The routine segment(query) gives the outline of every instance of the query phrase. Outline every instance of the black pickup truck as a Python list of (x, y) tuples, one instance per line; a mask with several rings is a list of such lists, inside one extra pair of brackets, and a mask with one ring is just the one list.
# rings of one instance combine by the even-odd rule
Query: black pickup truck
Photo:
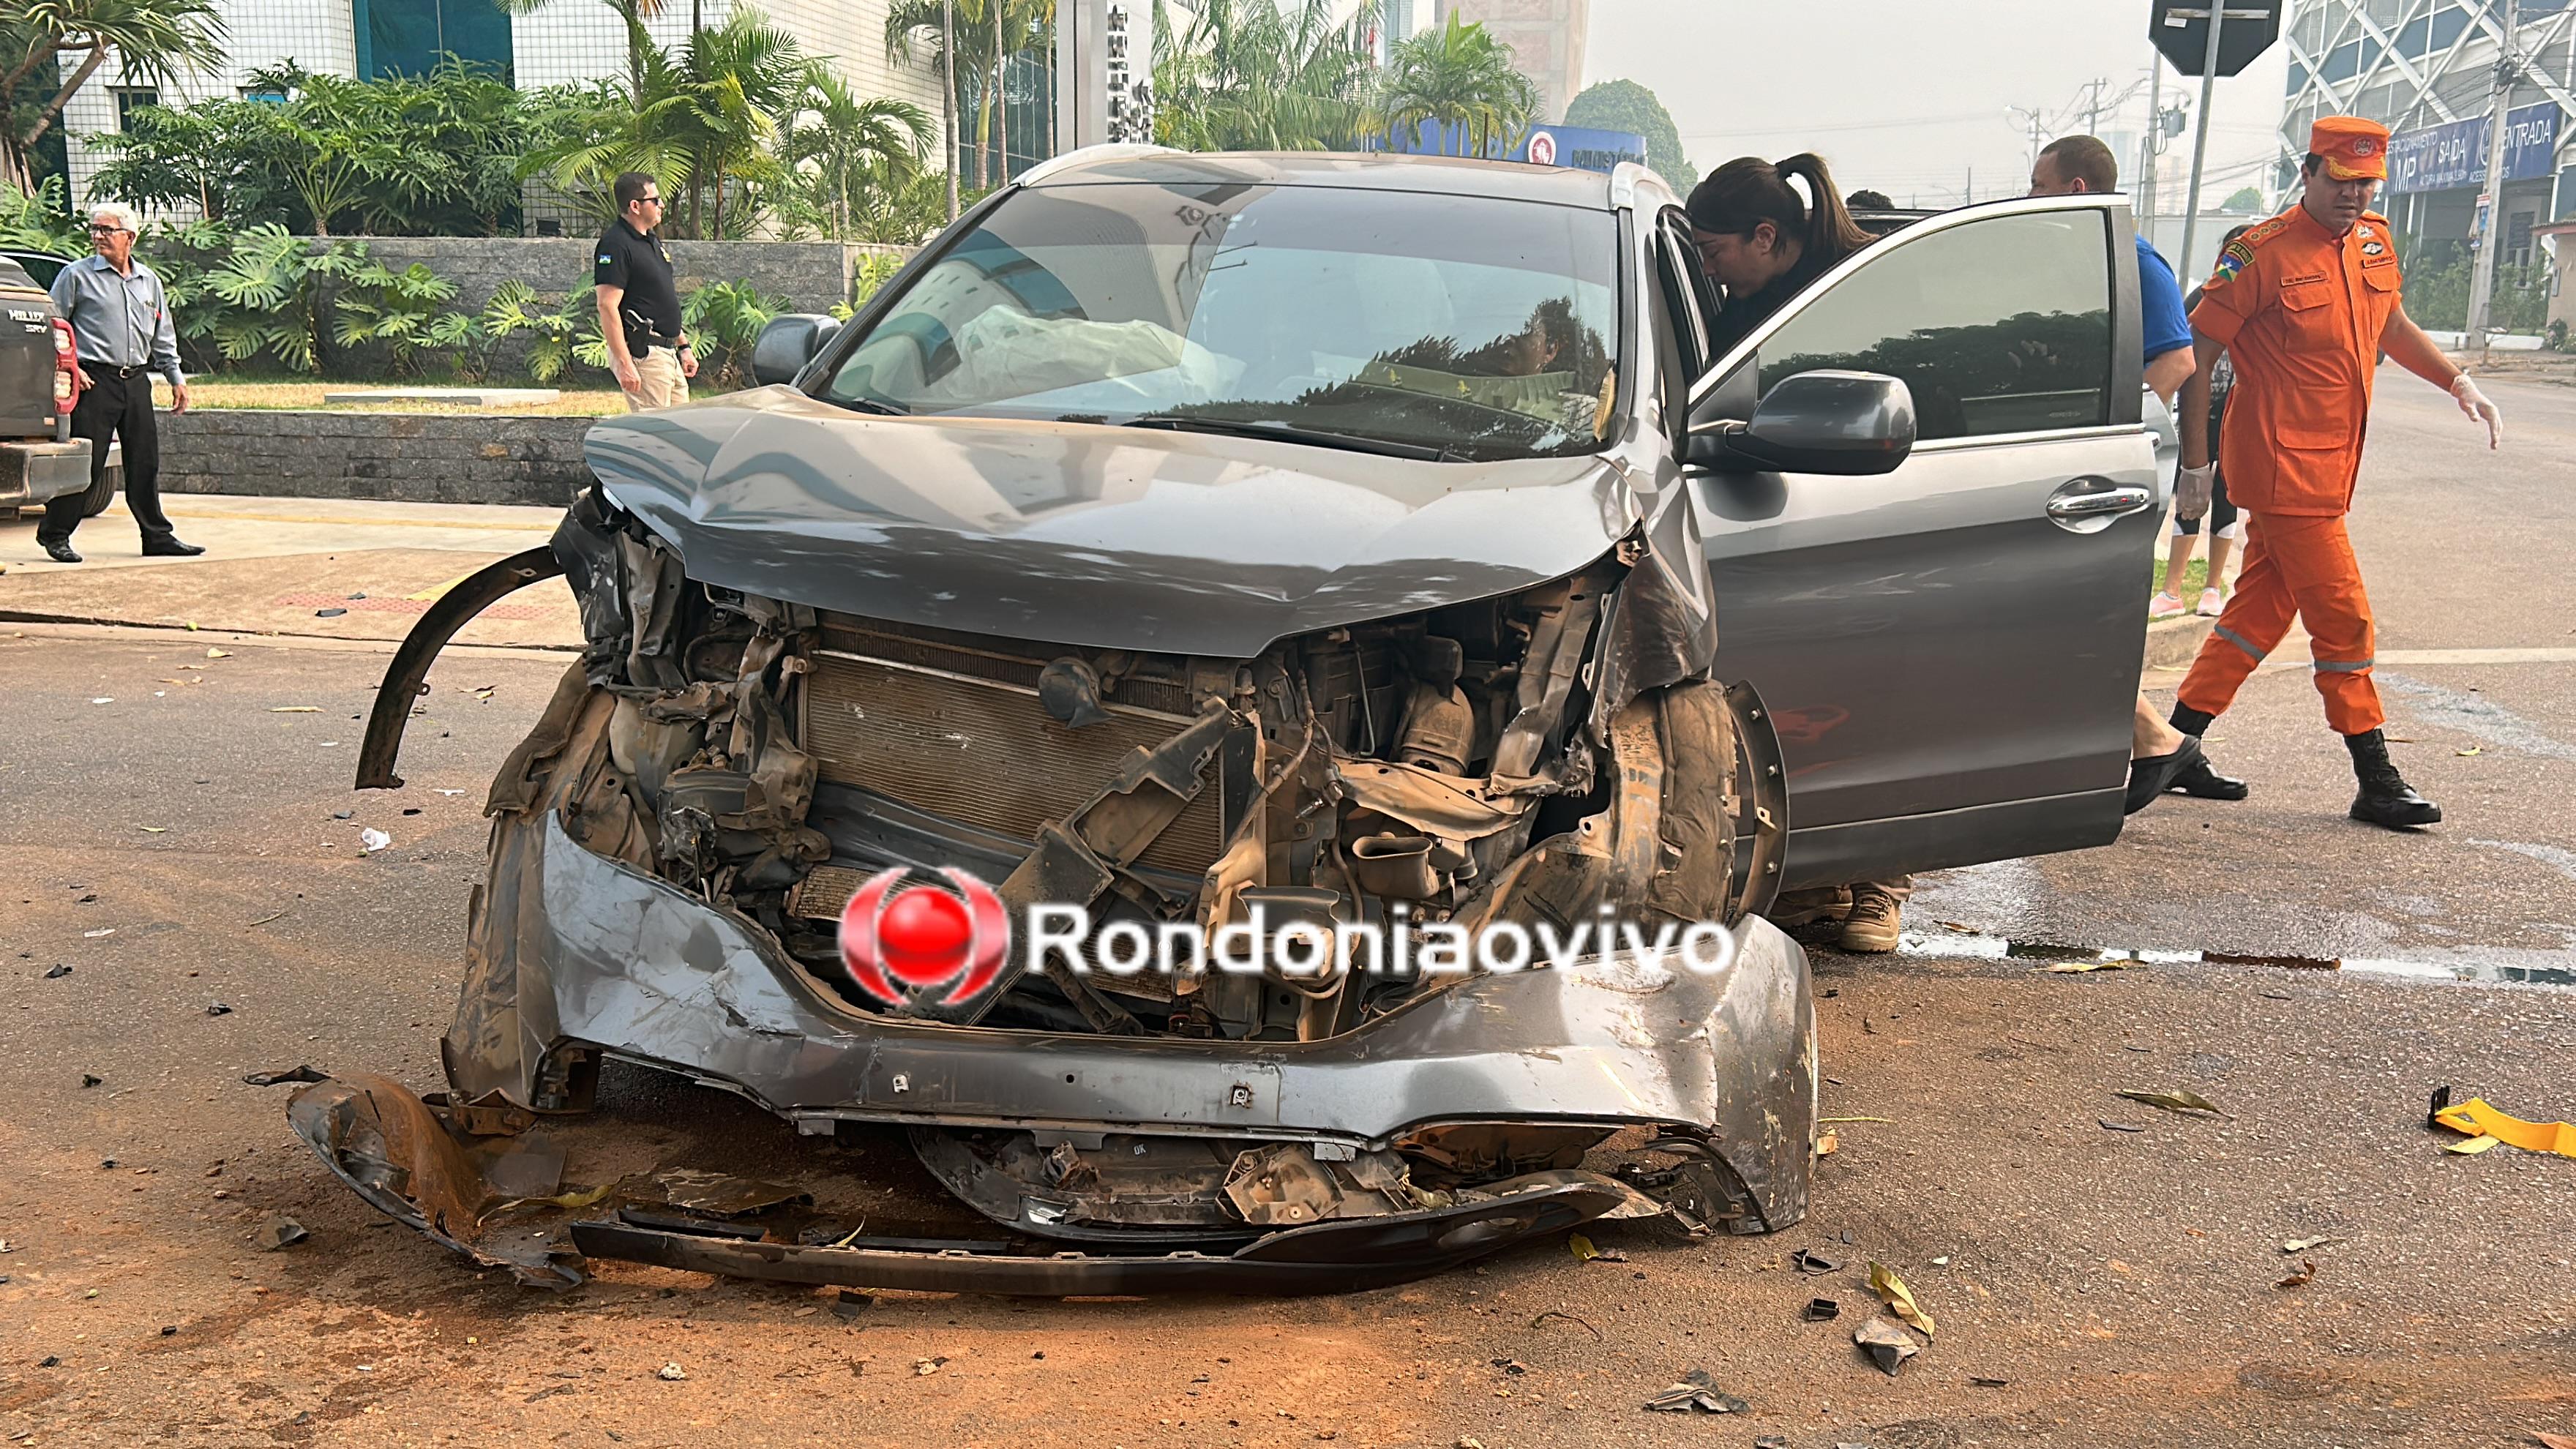
[(121, 483), (121, 459), (115, 458), (93, 489), (90, 474), (90, 442), (70, 435), (76, 363), (70, 326), (59, 317), (46, 289), (68, 260), (36, 253), (0, 253), (0, 378), (0, 510), (39, 507), (53, 498), (86, 490), (83, 517), (105, 512)]

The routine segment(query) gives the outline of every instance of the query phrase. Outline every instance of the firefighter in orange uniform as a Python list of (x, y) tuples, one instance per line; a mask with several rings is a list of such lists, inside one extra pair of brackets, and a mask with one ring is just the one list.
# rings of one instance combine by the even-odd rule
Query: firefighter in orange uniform
[(2312, 638), (2315, 679), (2330, 726), (2345, 738), (2360, 786), (2351, 818), (2394, 828), (2438, 823), (2441, 809), (2408, 786), (2389, 759), (2373, 680), (2374, 623), (2345, 522), (2361, 457), (2378, 353), (2451, 393), (2465, 414), (2487, 427), (2491, 449), (2501, 444), (2499, 411), (2401, 307), (2399, 259), (2385, 218), (2367, 208), (2386, 171), (2387, 128), (2353, 116), (2327, 116), (2314, 123), (2300, 204), (2252, 229), (2225, 249), (2191, 317), (2198, 366), (2179, 403), (2184, 466), (2176, 504), (2185, 518), (2207, 506), (2212, 462), (2208, 402), (2211, 368), (2223, 352), (2232, 355), (2235, 380), (2219, 446), (2230, 495), (2248, 516), (2249, 541), (2239, 583), (2179, 691), (2171, 724), (2196, 738), (2231, 703), (2241, 685), (2298, 618)]

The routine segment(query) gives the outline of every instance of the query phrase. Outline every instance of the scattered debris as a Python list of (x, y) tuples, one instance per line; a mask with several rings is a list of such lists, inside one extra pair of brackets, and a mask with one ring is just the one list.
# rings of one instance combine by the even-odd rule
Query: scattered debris
[(73, 967), (68, 964), (58, 963), (43, 973), (44, 979), (50, 980), (59, 979), (73, 973)]
[(652, 1180), (664, 1192), (663, 1200), (672, 1207), (730, 1217), (755, 1213), (790, 1202), (811, 1202), (811, 1195), (801, 1189), (695, 1169), (671, 1168), (654, 1173)]
[(94, 1074), (84, 1072), (81, 1076), (81, 1085), (84, 1089), (94, 1087), (103, 1084), (103, 1078)]
[(2221, 1116), (2229, 1115), (2208, 1099), (2190, 1091), (2178, 1089), (2171, 1091), (2122, 1090), (2114, 1093), (2117, 1097), (2177, 1113), (2201, 1112)]
[(2128, 1133), (2142, 1133), (2147, 1130), (2145, 1126), (2115, 1122), (2108, 1119), (2096, 1118), (2099, 1126), (2108, 1131)]
[(2120, 960), (2104, 960), (2081, 962), (2060, 962), (2047, 965), (2044, 969), (2048, 974), (2079, 974), (2130, 969), (2139, 964), (2135, 962)]
[(1921, 1352), (1921, 1347), (1903, 1325), (1885, 1318), (1874, 1316), (1854, 1332), (1854, 1341), (1880, 1370), (1892, 1377), (1897, 1374), (1902, 1363)]
[(2316, 1267), (2312, 1259), (2303, 1259), (2299, 1270), (2278, 1281), (2275, 1286), (2279, 1289), (2290, 1289), (2304, 1286), (2312, 1282), (2316, 1274)]
[(1581, 1233), (1569, 1234), (1569, 1249), (1578, 1262), (1587, 1262), (1597, 1260), (1618, 1263), (1628, 1262), (1626, 1254), (1618, 1249), (1600, 1249)]
[(2489, 1135), (2481, 1135), (2476, 1137), (2446, 1145), (2445, 1152), (2455, 1155), (2477, 1155), (2502, 1144), (2502, 1139)]
[(1815, 1139), (1814, 1154), (1819, 1158), (1833, 1155), (1838, 1149), (1838, 1133), (1828, 1131), (1821, 1134)]
[(209, 1001), (205, 1013), (210, 1017), (218, 1017), (233, 1013), (234, 1008), (219, 1000)]
[(268, 712), (279, 713), (320, 713), (319, 707), (311, 706), (284, 706), (282, 707), (271, 707)]
[(1872, 1261), (1869, 1270), (1870, 1286), (1899, 1318), (1922, 1333), (1928, 1339), (1935, 1337), (1934, 1319), (1918, 1306), (1908, 1288), (1894, 1271), (1882, 1263)]
[(1929, 1260), (1932, 1267), (1947, 1269), (1951, 1261), (1950, 1256), (1944, 1255), (1935, 1257)]
[(2280, 1251), (2285, 1254), (2296, 1254), (2348, 1242), (2348, 1236), (2322, 1236), (2288, 1241), (2280, 1244)]
[(2455, 755), (2462, 758), (2476, 757), (2482, 754), (2482, 748), (2477, 746), (2455, 749)]
[(2525, 1150), (2576, 1158), (2576, 1124), (2565, 1122), (2544, 1123), (2524, 1120), (2498, 1110), (2479, 1098), (2455, 1105), (2450, 1102), (2451, 1088), (2446, 1085), (2435, 1091), (2427, 1125), (2447, 1128), (2470, 1138), (2468, 1142), (2451, 1144), (2446, 1150), (2458, 1154), (2481, 1152), (2499, 1142)]
[(246, 923), (246, 928), (267, 924), (281, 918), (289, 912), (281, 910)]
[(307, 1064), (292, 1068), (247, 1074), (242, 1079), (246, 1084), (256, 1087), (268, 1087), (282, 1084), (320, 1082), (328, 1078)]
[(230, 651), (226, 651), (219, 648), (209, 647), (206, 652), (205, 657), (209, 659), (220, 659), (232, 657)]
[(1783, 1435), (1763, 1435), (1757, 1437), (1754, 1442), (1755, 1449), (1788, 1449), (1788, 1439)]
[(1691, 1369), (1683, 1378), (1649, 1400), (1644, 1406), (1649, 1411), (1682, 1413), (1701, 1412), (1716, 1414), (1746, 1413), (1750, 1407), (1747, 1401), (1724, 1392), (1704, 1369)]
[(926, 1377), (934, 1374), (950, 1360), (945, 1355), (914, 1360), (912, 1371), (915, 1376)]
[(1974, 1386), (1994, 1388), (2009, 1386), (2010, 1380), (1999, 1377), (1972, 1375), (1969, 1379), (1970, 1384)]
[(277, 1251), (307, 1239), (310, 1233), (293, 1218), (280, 1214), (272, 1214), (262, 1224), (253, 1237), (254, 1244), (264, 1251)]
[(1530, 1328), (1535, 1329), (1551, 1318), (1562, 1318), (1577, 1323), (1598, 1340), (1601, 1336), (1599, 1330), (1578, 1315), (1562, 1310), (1546, 1310), (1535, 1316), (1530, 1323)]
[(111, 927), (83, 931), (83, 939), (96, 939), (114, 935), (116, 928)]
[(1521, 1376), (1527, 1372), (1527, 1366), (1519, 1360), (1509, 1358), (1500, 1357), (1489, 1360), (1491, 1366), (1510, 1376)]
[(688, 1375), (679, 1363), (672, 1361), (664, 1364), (657, 1372), (657, 1376), (660, 1380), (674, 1382), (687, 1380)]
[(392, 837), (387, 833), (371, 827), (362, 830), (361, 837), (362, 853), (371, 854), (389, 848), (393, 842)]
[(334, 606), (315, 610), (315, 618), (328, 618), (342, 616), (348, 613), (347, 608)]
[(846, 1320), (859, 1318), (866, 1310), (874, 1306), (876, 1300), (872, 1295), (849, 1289), (841, 1289), (832, 1307), (835, 1316)]
[(1811, 1322), (1831, 1321), (1839, 1316), (1839, 1302), (1833, 1298), (1818, 1297), (1810, 1299), (1803, 1309), (1801, 1315), (1804, 1321)]
[(116, 701), (111, 697), (99, 697), (93, 698), (89, 701), (93, 706), (110, 704)]
[(1828, 1258), (1811, 1250), (1802, 1248), (1792, 1252), (1789, 1258), (1790, 1266), (1801, 1274), (1819, 1276), (1839, 1271), (1843, 1265), (1839, 1261)]

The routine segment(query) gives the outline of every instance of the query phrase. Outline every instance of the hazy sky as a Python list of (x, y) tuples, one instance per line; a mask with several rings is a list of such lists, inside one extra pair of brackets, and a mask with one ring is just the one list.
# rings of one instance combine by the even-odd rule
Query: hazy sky
[[(1703, 171), (1740, 154), (1776, 159), (1807, 149), (1823, 154), (1844, 189), (1877, 188), (1902, 204), (1955, 205), (1972, 166), (1979, 199), (2024, 190), (2030, 149), (2026, 122), (2007, 106), (2040, 110), (2056, 134), (2085, 129), (2081, 113), (2064, 120), (2089, 81), (2105, 78), (2105, 100), (2137, 84), (2137, 94), (2100, 122), (2099, 130), (2143, 134), (2148, 107), (2148, 0), (1592, 0), (1586, 82), (1627, 77), (1652, 88), (1674, 116), (1693, 163)], [(2248, 182), (2267, 188), (2286, 73), (2286, 43), (2278, 43), (2240, 77), (2217, 82), (2204, 197), (2211, 205)], [(2179, 212), (2193, 134), (2187, 131), (2168, 147), (2161, 211)], [(2164, 67), (2165, 104), (2186, 92), (2196, 114), (2198, 83)], [(2135, 155), (2122, 155), (2123, 185), (2131, 185)]]

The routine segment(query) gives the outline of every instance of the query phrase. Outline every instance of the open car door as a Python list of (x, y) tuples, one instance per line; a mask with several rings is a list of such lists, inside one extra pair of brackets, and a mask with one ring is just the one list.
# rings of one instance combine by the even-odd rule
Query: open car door
[(1719, 675), (1751, 682), (1770, 705), (1789, 769), (1791, 838), (1783, 884), (1792, 889), (2104, 844), (2117, 838), (2162, 492), (2140, 410), (2142, 365), (2135, 256), (2125, 200), (2093, 196), (2021, 199), (1925, 218), (1850, 257), (1708, 367), (1691, 392), (1691, 429), (1750, 421), (1762, 397), (1791, 375), (1836, 369), (1896, 377), (1911, 391), (1918, 440), (1900, 465), (1877, 476), (1824, 476), (1733, 464), (1695, 470), (1690, 479), (1718, 598)]

